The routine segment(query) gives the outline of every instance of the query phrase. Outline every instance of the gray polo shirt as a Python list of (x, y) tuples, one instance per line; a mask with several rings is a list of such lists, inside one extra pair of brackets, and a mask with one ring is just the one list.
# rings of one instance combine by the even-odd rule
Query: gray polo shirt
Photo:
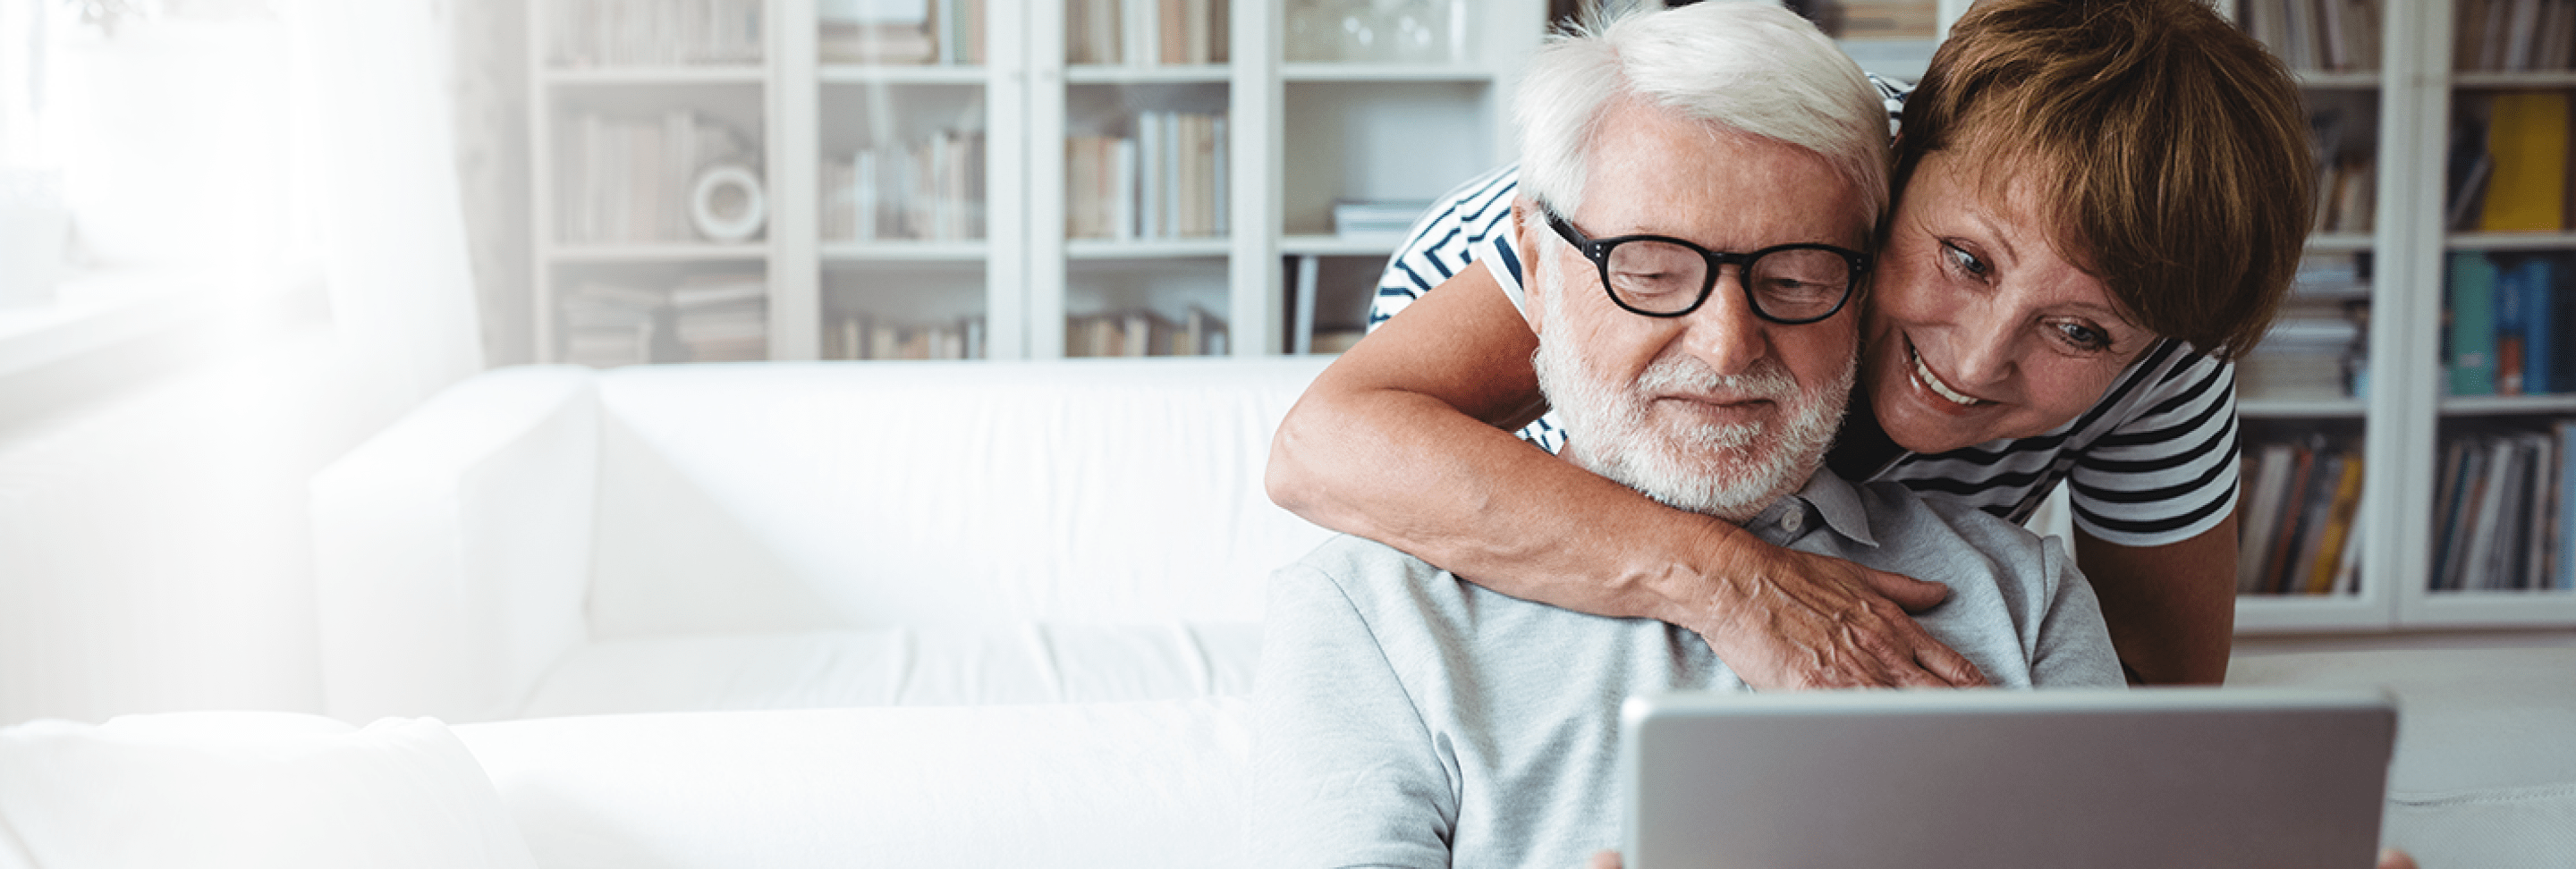
[[(1619, 706), (1629, 695), (1672, 689), (1746, 690), (1695, 633), (1656, 621), (1597, 617), (1494, 593), (1379, 543), (1341, 535), (1272, 577), (1258, 687), (1252, 855), (1261, 866), (1541, 867), (1579, 869), (1592, 852), (1617, 847), (1621, 808), (1613, 803)], [(1766, 541), (1948, 585), (1951, 597), (1917, 620), (2000, 686), (2120, 686), (2124, 681), (2093, 594), (2057, 543), (1973, 509), (1928, 503), (1896, 483), (1857, 486), (1823, 470), (1802, 491), (1774, 505), (1745, 526)]]

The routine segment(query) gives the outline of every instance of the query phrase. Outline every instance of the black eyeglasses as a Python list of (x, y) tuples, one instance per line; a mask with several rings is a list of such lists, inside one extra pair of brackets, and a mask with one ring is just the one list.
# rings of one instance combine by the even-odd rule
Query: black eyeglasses
[(1595, 240), (1588, 237), (1552, 209), (1545, 209), (1549, 226), (1599, 267), (1604, 285), (1614, 302), (1630, 312), (1652, 317), (1680, 317), (1695, 311), (1710, 297), (1721, 265), (1739, 265), (1741, 281), (1755, 313), (1769, 322), (1791, 325), (1812, 323), (1834, 316), (1848, 301), (1868, 264), (1868, 256), (1832, 245), (1808, 243), (1775, 246), (1748, 253), (1714, 252), (1687, 240), (1657, 235), (1634, 235)]

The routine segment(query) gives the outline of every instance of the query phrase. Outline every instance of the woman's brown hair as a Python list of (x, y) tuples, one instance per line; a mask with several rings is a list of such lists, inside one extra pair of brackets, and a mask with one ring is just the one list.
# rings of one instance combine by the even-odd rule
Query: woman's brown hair
[(2314, 166), (2300, 96), (2292, 76), (2261, 45), (2195, 0), (1981, 0), (1957, 21), (1904, 108), (1896, 150), (1898, 191), (1927, 154), (1955, 149), (1978, 166), (2006, 168), (1982, 173), (1992, 193), (2011, 183), (2032, 183), (2060, 253), (2100, 280), (2139, 326), (2227, 359), (2240, 355), (2260, 340), (2286, 293), (2311, 223)]

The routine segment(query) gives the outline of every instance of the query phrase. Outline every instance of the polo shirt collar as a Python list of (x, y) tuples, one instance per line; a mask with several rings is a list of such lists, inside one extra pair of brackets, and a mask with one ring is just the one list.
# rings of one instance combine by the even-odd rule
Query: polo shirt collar
[(1833, 531), (1848, 539), (1873, 547), (1878, 546), (1870, 531), (1865, 507), (1858, 488), (1831, 470), (1821, 466), (1799, 492), (1784, 499), (1765, 512), (1765, 517), (1771, 517), (1783, 510), (1801, 510), (1811, 505), (1815, 511)]

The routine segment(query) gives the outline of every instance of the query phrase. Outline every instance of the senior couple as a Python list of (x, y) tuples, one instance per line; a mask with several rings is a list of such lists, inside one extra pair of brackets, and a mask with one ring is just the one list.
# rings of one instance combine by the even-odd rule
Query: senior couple
[[(2236, 450), (2230, 358), (2258, 340), (2286, 289), (2307, 224), (2309, 161), (2295, 86), (2270, 55), (2193, 0), (1983, 0), (1958, 23), (1912, 94), (1870, 80), (1808, 23), (1767, 3), (1720, 3), (1628, 11), (1551, 39), (1528, 67), (1514, 103), (1524, 162), (1471, 183), (1435, 208), (1382, 280), (1377, 329), (1322, 376), (1283, 425), (1269, 472), (1273, 498), (1322, 525), (1349, 532), (1274, 576), (1260, 673), (1255, 855), (1278, 866), (1577, 866), (1615, 844), (1618, 705), (1629, 695), (1666, 690), (1875, 685), (2120, 686), (2124, 681), (2213, 682), (2223, 675), (2230, 627)], [(2015, 523), (2072, 476), (2081, 560)], [(1892, 205), (1887, 113), (1901, 105)]]

